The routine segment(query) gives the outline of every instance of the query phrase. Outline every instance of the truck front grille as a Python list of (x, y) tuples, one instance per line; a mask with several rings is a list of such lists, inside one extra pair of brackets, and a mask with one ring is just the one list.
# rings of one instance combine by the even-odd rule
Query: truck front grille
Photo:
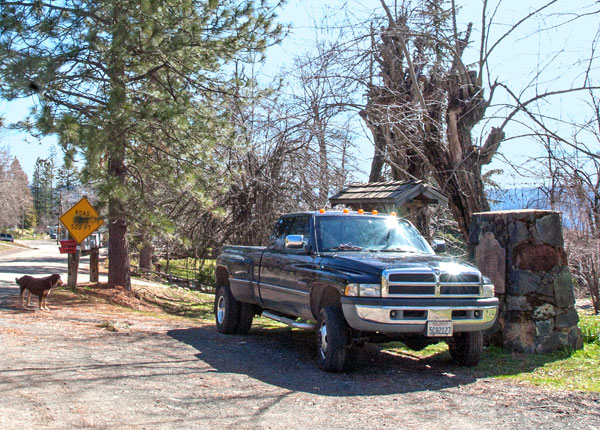
[(399, 269), (384, 270), (383, 276), (384, 280), (383, 295), (387, 297), (481, 297), (482, 293), (481, 274), (474, 272), (459, 273), (429, 272), (403, 271)]
[(435, 295), (435, 285), (424, 285), (396, 284), (389, 284), (389, 293), (399, 295)]
[(436, 283), (436, 278), (434, 273), (389, 273), (389, 283), (402, 283), (404, 284), (409, 283)]
[(440, 295), (472, 295), (479, 296), (480, 292), (480, 285), (473, 286), (465, 285), (453, 285), (449, 286), (441, 285), (440, 290)]
[(442, 273), (438, 276), (441, 283), (480, 283), (480, 279), (479, 274), (471, 273), (452, 274), (446, 273)]

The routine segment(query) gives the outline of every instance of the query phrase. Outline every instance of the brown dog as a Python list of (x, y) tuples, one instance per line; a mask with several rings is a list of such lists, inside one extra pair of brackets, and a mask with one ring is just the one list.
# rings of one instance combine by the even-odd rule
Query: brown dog
[(47, 297), (51, 289), (52, 288), (63, 284), (59, 274), (54, 274), (47, 277), (41, 278), (36, 278), (27, 275), (20, 278), (16, 278), (16, 282), (20, 287), (20, 306), (23, 307), (23, 297), (25, 292), (28, 291), (29, 293), (27, 300), (26, 306), (29, 306), (29, 301), (33, 293), (39, 297), (39, 309), (48, 311), (47, 302)]

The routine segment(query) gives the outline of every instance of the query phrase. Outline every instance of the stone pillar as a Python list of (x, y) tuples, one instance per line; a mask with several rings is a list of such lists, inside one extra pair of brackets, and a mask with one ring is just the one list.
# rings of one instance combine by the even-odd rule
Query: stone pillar
[(470, 238), (470, 249), (474, 250), (472, 257), (484, 275), (490, 277), (496, 286), (496, 295), (500, 300), (500, 311), (497, 324), (488, 335), (488, 341), (514, 351), (543, 353), (567, 347), (577, 349), (582, 348), (582, 337), (579, 329), (571, 276), (568, 267), (563, 238), (560, 213), (553, 211), (531, 210), (487, 212), (473, 214)]

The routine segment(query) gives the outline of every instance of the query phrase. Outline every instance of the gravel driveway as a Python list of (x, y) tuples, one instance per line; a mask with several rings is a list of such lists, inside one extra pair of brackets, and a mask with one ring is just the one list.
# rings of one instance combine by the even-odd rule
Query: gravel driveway
[[(355, 370), (344, 374), (326, 374), (315, 368), (313, 333), (287, 329), (253, 328), (248, 336), (220, 336), (212, 325), (199, 325), (190, 320), (155, 318), (105, 304), (71, 300), (59, 302), (51, 295), (49, 299), (50, 312), (18, 309), (18, 289), (5, 280), (0, 281), (0, 429), (46, 428), (51, 429), (195, 429), (231, 428), (242, 429), (420, 429), (434, 427), (438, 429), (500, 428), (505, 429), (600, 429), (600, 394), (548, 390), (494, 379), (473, 379), (467, 371), (443, 361), (420, 360), (407, 355), (391, 355), (369, 345), (360, 352)], [(118, 331), (108, 331), (106, 327), (116, 327)]]

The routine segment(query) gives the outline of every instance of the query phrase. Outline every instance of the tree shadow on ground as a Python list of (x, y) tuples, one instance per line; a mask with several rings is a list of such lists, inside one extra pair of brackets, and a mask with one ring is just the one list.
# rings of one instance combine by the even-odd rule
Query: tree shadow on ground
[(212, 303), (208, 303), (201, 301), (191, 301), (183, 298), (161, 297), (151, 294), (145, 294), (142, 287), (138, 287), (136, 293), (146, 302), (154, 306), (157, 306), (162, 311), (168, 314), (189, 318), (198, 319), (211, 319), (214, 311)]
[(394, 394), (417, 391), (438, 390), (474, 382), (475, 378), (451, 363), (447, 357), (438, 355), (427, 358), (419, 358), (410, 354), (394, 354), (383, 351), (379, 346), (367, 344), (353, 355), (349, 371), (337, 374), (324, 372), (318, 369), (315, 359), (316, 348), (314, 332), (286, 328), (254, 329), (246, 336), (218, 334), (213, 326), (169, 331), (168, 335), (177, 340), (192, 346), (198, 351), (197, 358), (213, 367), (215, 372), (243, 374), (272, 385), (298, 392), (305, 392), (333, 396), (346, 396)]
[[(0, 286), (0, 311), (11, 313), (38, 312), (39, 300), (35, 294), (31, 296), (29, 307), (19, 305), (20, 288), (15, 283), (14, 287)], [(72, 294), (70, 291), (64, 288), (52, 289), (47, 300), (48, 306), (52, 309), (61, 308), (78, 309), (78, 307), (90, 304), (90, 298), (82, 296), (79, 297)]]
[(65, 258), (57, 256), (55, 257), (41, 256), (43, 257), (32, 257), (18, 258), (18, 265), (11, 265), (12, 260), (2, 260), (0, 266), (0, 271), (3, 273), (11, 273), (17, 276), (29, 275), (34, 276), (47, 276), (53, 273), (64, 273), (64, 270), (59, 269), (61, 265), (65, 266)]

